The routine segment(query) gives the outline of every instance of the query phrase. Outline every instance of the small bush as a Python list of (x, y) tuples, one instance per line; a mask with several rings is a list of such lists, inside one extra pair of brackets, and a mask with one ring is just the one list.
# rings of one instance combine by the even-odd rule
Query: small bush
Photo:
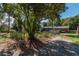
[(17, 32), (13, 32), (10, 34), (10, 38), (17, 40), (23, 40), (24, 38), (23, 37), (23, 33)]

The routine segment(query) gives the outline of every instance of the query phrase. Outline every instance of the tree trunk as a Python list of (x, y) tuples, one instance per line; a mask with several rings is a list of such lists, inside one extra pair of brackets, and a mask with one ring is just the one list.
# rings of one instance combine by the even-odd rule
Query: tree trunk
[(39, 47), (43, 46), (45, 44), (42, 42), (34, 36), (33, 32), (32, 34), (29, 34), (29, 48), (39, 50)]
[(8, 13), (8, 34), (10, 31), (10, 15)]
[(79, 26), (77, 26), (77, 30), (76, 32), (79, 36)]

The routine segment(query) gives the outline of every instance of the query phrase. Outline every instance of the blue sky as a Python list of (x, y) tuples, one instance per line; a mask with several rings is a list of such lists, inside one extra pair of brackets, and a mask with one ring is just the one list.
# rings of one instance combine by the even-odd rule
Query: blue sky
[(65, 12), (61, 14), (61, 18), (73, 17), (74, 16), (78, 14), (79, 14), (79, 3), (66, 3), (66, 6), (68, 6), (68, 8)]

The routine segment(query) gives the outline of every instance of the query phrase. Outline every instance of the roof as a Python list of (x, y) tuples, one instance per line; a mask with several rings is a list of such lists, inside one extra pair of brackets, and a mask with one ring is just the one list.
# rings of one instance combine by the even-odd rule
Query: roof
[(55, 28), (69, 28), (69, 26), (54, 26), (56, 27), (52, 27)]
[(70, 27), (68, 26), (57, 26), (51, 27), (53, 26), (50, 26), (46, 27), (42, 27), (45, 28), (56, 28), (54, 29), (59, 28), (63, 28), (61, 29), (65, 28), (67, 29), (68, 28)]

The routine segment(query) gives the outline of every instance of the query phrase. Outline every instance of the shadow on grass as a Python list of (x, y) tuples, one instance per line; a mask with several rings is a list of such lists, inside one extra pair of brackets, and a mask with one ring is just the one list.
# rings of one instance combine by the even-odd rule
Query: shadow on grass
[[(33, 49), (28, 49), (26, 48), (27, 49), (18, 53), (20, 53), (19, 56), (35, 56), (33, 55), (40, 56), (79, 56), (79, 45), (77, 44), (76, 44), (69, 42), (58, 40), (50, 42), (46, 43), (48, 44), (42, 45), (41, 48), (40, 46), (38, 51), (31, 50)], [(15, 53), (16, 52), (11, 52), (15, 49), (17, 48), (14, 48), (14, 44), (13, 46), (10, 46), (13, 48), (8, 47), (9, 50), (8, 51), (9, 53), (6, 52), (6, 55), (11, 55)], [(5, 51), (1, 51), (3, 52), (0, 52), (0, 55), (4, 54), (4, 56), (5, 56), (4, 52), (5, 54)]]

